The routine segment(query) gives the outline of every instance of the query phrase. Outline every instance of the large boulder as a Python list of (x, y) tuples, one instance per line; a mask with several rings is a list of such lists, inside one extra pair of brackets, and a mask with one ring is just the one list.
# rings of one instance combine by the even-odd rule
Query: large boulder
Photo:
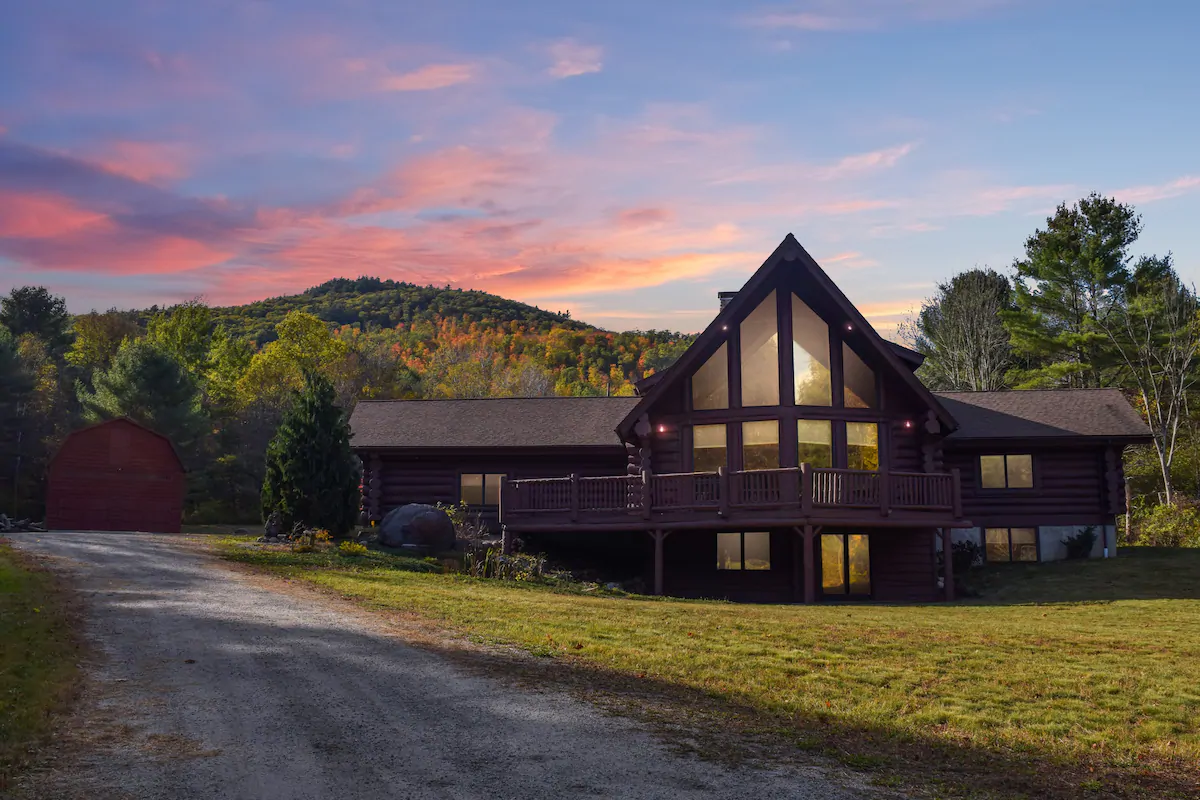
[(407, 546), (421, 547), (426, 553), (437, 553), (452, 550), (457, 539), (453, 523), (445, 512), (433, 506), (424, 504), (410, 504), (389, 511), (381, 521), (378, 539), (380, 545), (396, 548)]

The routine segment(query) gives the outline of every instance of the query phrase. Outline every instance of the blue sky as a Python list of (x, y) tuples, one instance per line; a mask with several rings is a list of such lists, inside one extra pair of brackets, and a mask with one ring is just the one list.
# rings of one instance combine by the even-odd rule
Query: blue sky
[(66, 295), (72, 311), (176, 302), (197, 295), (222, 304), (296, 292), (332, 277), (368, 275), (492, 291), (611, 328), (699, 329), (713, 316), (716, 290), (737, 288), (789, 230), (882, 331), (890, 331), (942, 279), (977, 264), (1006, 269), (1054, 206), (1096, 190), (1136, 204), (1146, 224), (1137, 252), (1173, 252), (1185, 280), (1200, 274), (1200, 205), (1198, 5), (1185, 3), (986, 0), (811, 0), (774, 4), (697, 2), (515, 3), (299, 2), (193, 3), (74, 0), (6, 7), (0, 37), (0, 265), (0, 289), (38, 282)]

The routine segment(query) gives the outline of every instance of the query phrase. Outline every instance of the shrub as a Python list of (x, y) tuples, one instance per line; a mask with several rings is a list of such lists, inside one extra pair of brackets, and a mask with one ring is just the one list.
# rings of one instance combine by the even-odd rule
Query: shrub
[(462, 553), (461, 571), (465, 574), (475, 577), (514, 581), (535, 582), (569, 582), (574, 579), (569, 573), (548, 569), (546, 556), (519, 553), (515, 554), (505, 554), (498, 548), (471, 548)]
[(367, 547), (360, 543), (352, 541), (342, 541), (338, 548), (340, 554), (349, 557), (358, 557), (367, 554)]
[(1074, 535), (1063, 539), (1062, 543), (1066, 546), (1066, 558), (1071, 559), (1084, 559), (1089, 557), (1097, 538), (1095, 526), (1088, 526)]
[[(983, 564), (983, 550), (977, 542), (966, 540), (953, 542), (951, 550), (955, 575), (964, 575), (968, 570)], [(942, 551), (938, 551), (938, 569), (942, 568), (944, 561), (944, 555)]]
[(1200, 547), (1200, 509), (1193, 505), (1182, 503), (1172, 505), (1162, 504), (1153, 506), (1140, 512), (1134, 522), (1134, 530), (1137, 544), (1161, 547)]

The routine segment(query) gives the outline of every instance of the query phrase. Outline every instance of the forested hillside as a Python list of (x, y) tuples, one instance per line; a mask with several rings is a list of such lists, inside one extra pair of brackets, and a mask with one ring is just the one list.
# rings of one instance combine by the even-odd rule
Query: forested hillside
[(274, 339), (274, 326), (292, 311), (303, 311), (338, 326), (351, 325), (363, 330), (389, 328), (421, 322), (436, 323), (444, 319), (471, 320), (483, 323), (521, 323), (529, 328), (546, 331), (554, 326), (582, 331), (591, 327), (571, 320), (568, 314), (551, 312), (484, 292), (416, 285), (371, 277), (361, 277), (356, 279), (339, 278), (333, 279), (300, 294), (267, 299), (240, 306), (216, 309), (216, 322), (225, 326), (235, 336), (253, 339), (260, 345)]

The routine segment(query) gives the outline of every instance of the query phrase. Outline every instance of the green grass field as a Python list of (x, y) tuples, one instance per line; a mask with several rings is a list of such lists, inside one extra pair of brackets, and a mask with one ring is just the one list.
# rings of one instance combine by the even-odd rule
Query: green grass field
[(55, 713), (64, 709), (78, 682), (78, 646), (64, 598), (50, 574), (34, 567), (0, 540), (0, 793), (6, 789), (16, 771), (35, 754), (37, 744), (49, 734)]
[(881, 780), (954, 791), (1036, 796), (1200, 796), (1200, 551), (1123, 550), (1120, 559), (994, 567), (972, 576), (981, 596), (952, 605), (851, 605), (771, 606), (627, 597), (596, 597), (539, 587), (412, 571), (414, 562), (382, 556), (362, 565), (330, 555), (298, 556), (227, 540), (220, 545), (225, 556), (354, 598), (375, 609), (409, 612), (484, 641), (513, 645), (560, 660), (563, 667), (672, 687), (753, 714), (785, 740), (838, 755), (848, 764), (875, 767)]

